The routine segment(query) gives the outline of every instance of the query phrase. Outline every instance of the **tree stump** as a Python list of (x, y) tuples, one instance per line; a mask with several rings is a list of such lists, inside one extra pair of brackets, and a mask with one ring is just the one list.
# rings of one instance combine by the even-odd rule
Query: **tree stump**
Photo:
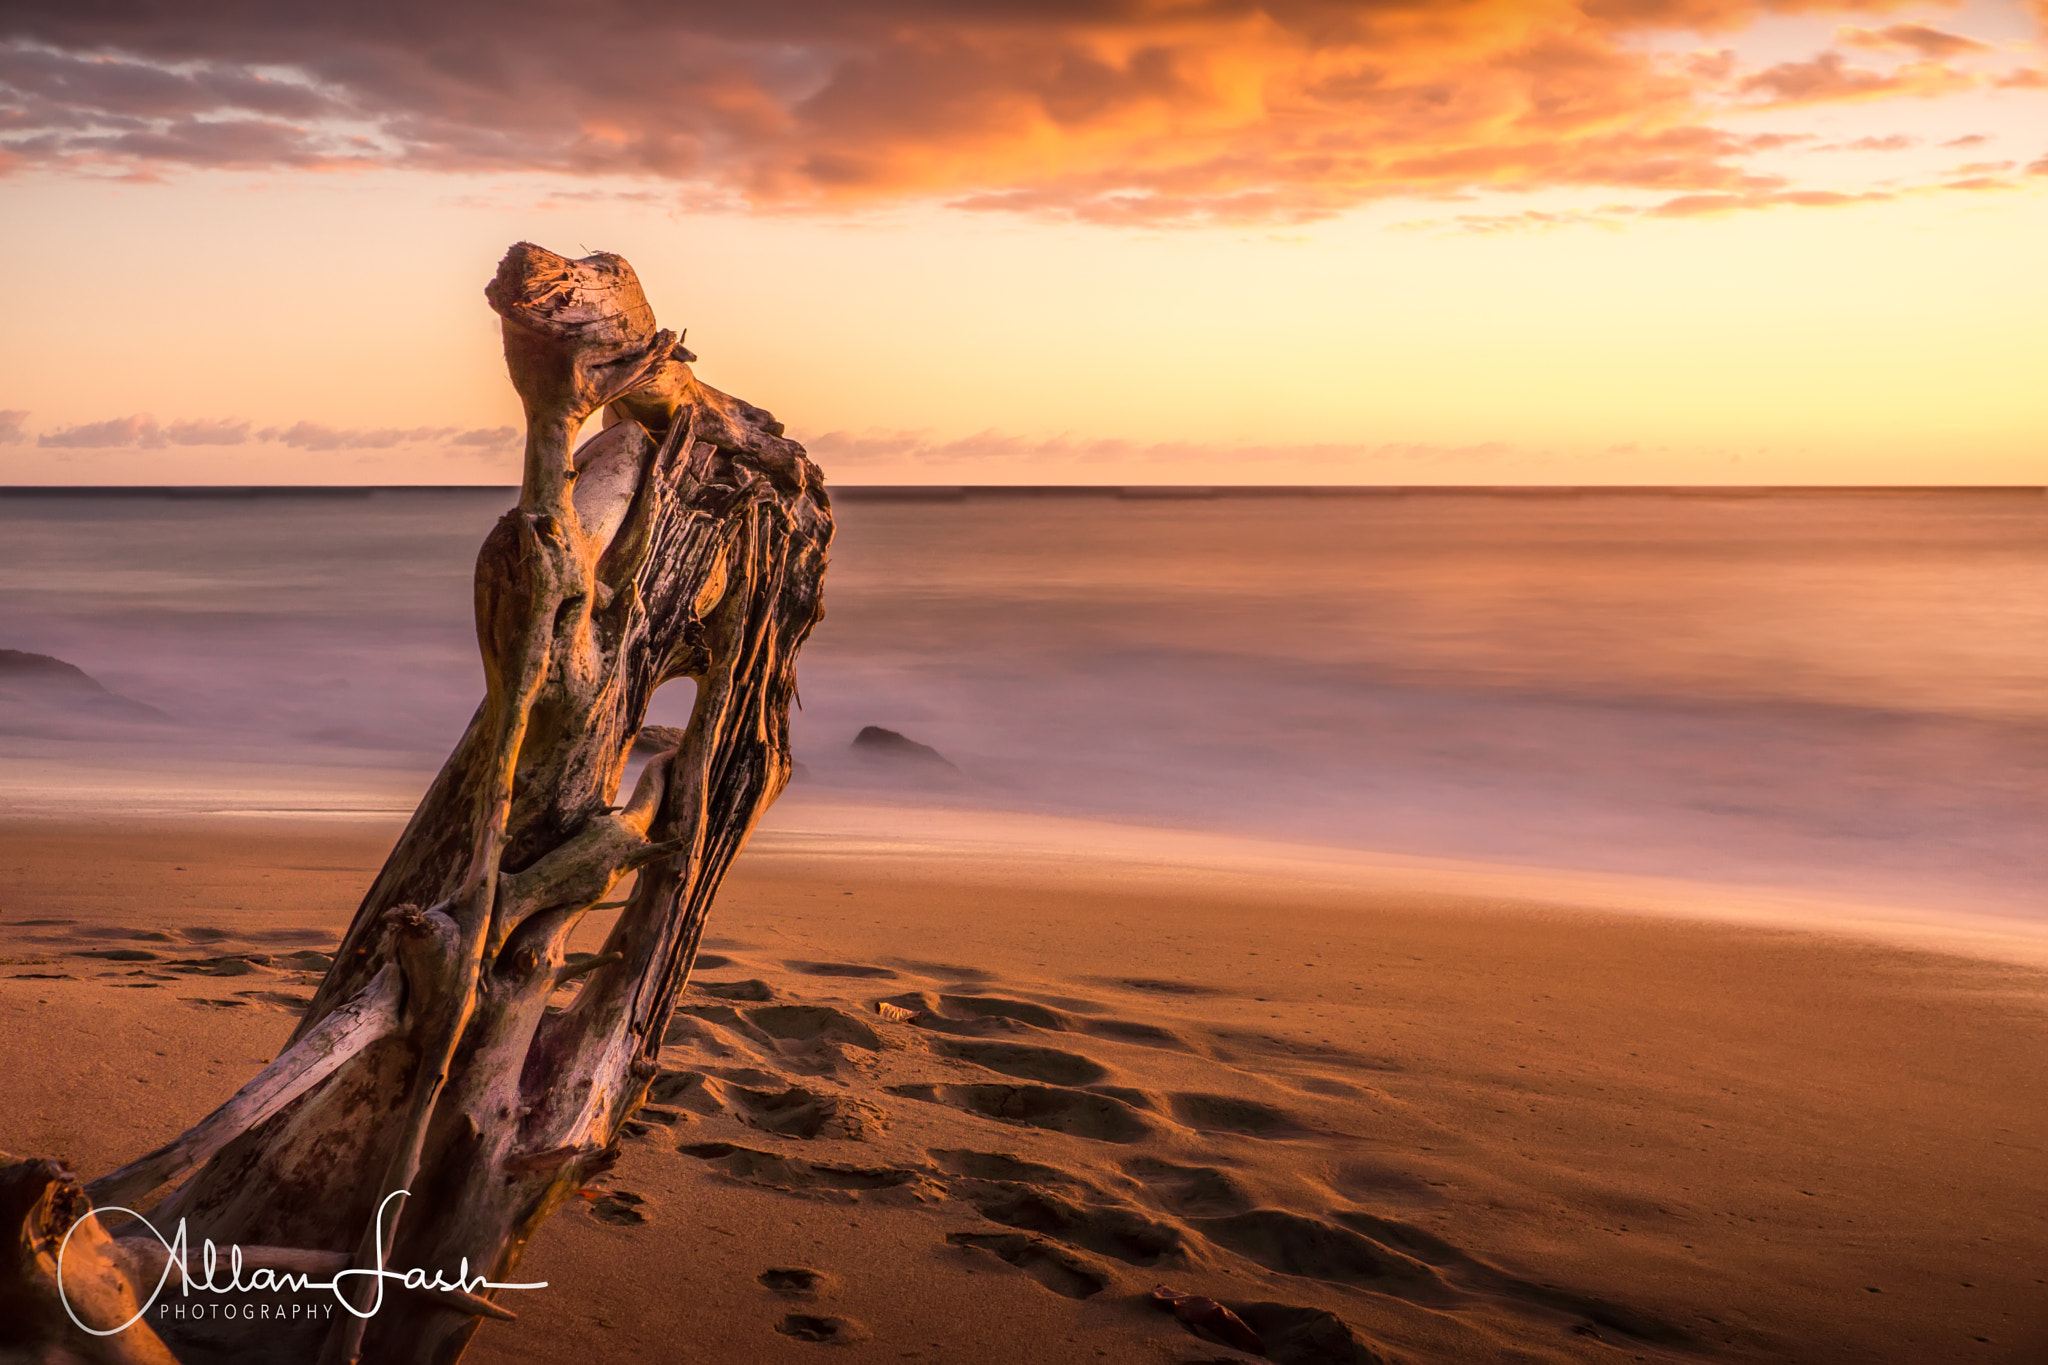
[[(195, 1236), (257, 1249), (279, 1264), (417, 1267), (511, 1279), (525, 1244), (551, 1212), (617, 1159), (620, 1127), (644, 1097), (677, 993), (687, 979), (713, 898), (730, 863), (790, 775), (788, 720), (797, 651), (817, 621), (833, 521), (819, 471), (769, 414), (700, 383), (676, 337), (659, 329), (630, 265), (608, 253), (573, 261), (523, 242), (509, 250), (486, 290), (528, 422), (521, 498), (486, 537), (476, 564), (475, 609), (486, 696), (371, 887), (287, 1050), (223, 1108), (173, 1143), (83, 1187), (95, 1204), (137, 1208), (175, 1182), (150, 1216), (159, 1229), (187, 1218)], [(324, 1321), (160, 1332), (178, 1361), (453, 1362), (485, 1316), (510, 1316), (483, 1295), (390, 1291), (368, 1319), (336, 1310)], [(25, 1194), (0, 1212), (29, 1248), (84, 1203), (62, 1169), (30, 1161), (0, 1168)], [(689, 726), (648, 763), (628, 802), (614, 799), (655, 689), (684, 677), (698, 688)], [(163, 1270), (154, 1240), (114, 1236), (97, 1255), (106, 1304), (122, 1303), (116, 1272), (145, 1297)], [(637, 874), (601, 953), (572, 965), (564, 957), (570, 931), (629, 874)], [(0, 1301), (49, 1316), (33, 1249), (0, 1266)], [(143, 1323), (115, 1338), (63, 1338), (91, 1358), (158, 1361)], [(601, 409), (608, 425), (572, 452), (576, 432)], [(0, 1347), (33, 1352), (27, 1325)]]

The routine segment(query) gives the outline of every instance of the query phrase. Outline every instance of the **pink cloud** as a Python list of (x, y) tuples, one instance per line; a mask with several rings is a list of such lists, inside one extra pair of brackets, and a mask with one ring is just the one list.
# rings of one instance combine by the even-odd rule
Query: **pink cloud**
[(127, 447), (159, 448), (167, 444), (161, 429), (153, 416), (146, 414), (135, 414), (127, 417), (71, 426), (40, 434), (37, 445), (46, 448), (89, 449)]
[(1936, 61), (1907, 63), (1886, 73), (1850, 66), (1842, 55), (1828, 50), (1804, 61), (1780, 63), (1743, 80), (1738, 87), (1742, 93), (1766, 96), (1775, 105), (1806, 105), (1826, 102), (1916, 96), (1927, 97), (1956, 93), (1976, 86), (1976, 79)]
[[(57, 449), (162, 448), (169, 446), (230, 446), (254, 442), (310, 451), (385, 450), (408, 446), (435, 445), (481, 451), (502, 450), (518, 446), (520, 434), (511, 426), (465, 429), (450, 427), (377, 428), (341, 427), (307, 420), (255, 430), (252, 422), (242, 419), (190, 419), (161, 424), (151, 414), (134, 415), (62, 427), (37, 436), (38, 446)], [(0, 411), (0, 444), (22, 442), (27, 411)]]
[(1847, 46), (1880, 51), (1891, 50), (1913, 52), (1925, 58), (1939, 59), (1993, 51), (1992, 45), (1970, 37), (1950, 33), (1919, 24), (1901, 23), (1880, 30), (1846, 27), (1839, 32), (1838, 39)]

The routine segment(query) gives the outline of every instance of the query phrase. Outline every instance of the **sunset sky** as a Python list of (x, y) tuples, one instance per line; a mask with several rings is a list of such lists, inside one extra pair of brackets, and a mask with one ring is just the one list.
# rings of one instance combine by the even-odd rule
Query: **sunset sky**
[(841, 483), (2048, 483), (2048, 0), (1927, 4), (1809, 0), (1281, 0), (843, 0), (281, 5), (229, 0), (8, 4), (0, 23), (0, 238), (13, 267), (0, 348), (0, 484), (516, 482), (516, 411), (481, 286), (511, 241), (627, 255), (666, 326), (687, 330), (701, 377), (775, 411)]

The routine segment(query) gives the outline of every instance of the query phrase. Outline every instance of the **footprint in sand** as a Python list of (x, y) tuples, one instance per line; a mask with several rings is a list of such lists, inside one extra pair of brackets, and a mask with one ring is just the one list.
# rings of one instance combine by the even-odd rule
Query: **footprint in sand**
[(656, 1104), (643, 1103), (623, 1125), (622, 1129), (629, 1138), (648, 1138), (654, 1136), (657, 1128), (674, 1128), (690, 1122), (689, 1116), (676, 1109)]
[(1210, 997), (1226, 995), (1227, 991), (1203, 984), (1164, 978), (1125, 977), (1102, 979), (1104, 984), (1149, 994), (1189, 997)]
[(676, 1034), (679, 1026), (683, 1030), (681, 1036), (665, 1037), (664, 1046), (696, 1036), (700, 1031), (691, 1029), (685, 1021), (694, 1020), (724, 1028), (745, 1032), (749, 1027), (740, 1012), (733, 1005), (720, 1003), (713, 1005), (678, 1005), (671, 1026), (671, 1035)]
[[(1017, 1033), (1027, 1028), (1056, 1032), (1080, 1032), (1117, 1041), (1179, 1052), (1198, 1052), (1193, 1043), (1171, 1029), (1153, 1024), (1110, 1018), (1081, 1017), (1037, 1003), (984, 995), (942, 994), (935, 1000), (923, 995), (897, 997), (891, 1002), (924, 1012), (921, 1026), (938, 1032), (983, 1036), (993, 1033)], [(1098, 1009), (1090, 1002), (1069, 1000), (1068, 1004), (1078, 1010)]]
[(1058, 1168), (1001, 1153), (986, 1153), (965, 1149), (929, 1149), (929, 1154), (940, 1169), (950, 1174), (980, 1180), (1045, 1185), (1086, 1187), (1086, 1181)]
[(766, 1131), (799, 1139), (867, 1140), (887, 1129), (887, 1114), (880, 1108), (845, 1095), (823, 1094), (797, 1085), (775, 1093), (734, 1085), (729, 1092), (743, 1110), (745, 1121)]
[(165, 964), (173, 970), (191, 975), (225, 977), (249, 975), (262, 969), (253, 958), (266, 956), (265, 955), (230, 955), (221, 957), (175, 960)]
[[(1325, 1310), (1273, 1302), (1232, 1302), (1226, 1305), (1262, 1339), (1265, 1357), (1279, 1365), (1384, 1365), (1390, 1357), (1359, 1338), (1347, 1322)], [(1190, 1327), (1191, 1335), (1205, 1335)]]
[(1249, 1211), (1256, 1203), (1250, 1193), (1235, 1176), (1214, 1167), (1183, 1166), (1154, 1157), (1138, 1157), (1124, 1163), (1125, 1172), (1144, 1183), (1163, 1207), (1180, 1216), (1225, 1216)]
[(1139, 1022), (1110, 1019), (1086, 1020), (1084, 1027), (1087, 1033), (1117, 1041), (1166, 1050), (1192, 1053), (1198, 1050), (1185, 1038), (1168, 1028)]
[(236, 995), (256, 1003), (270, 1005), (292, 1013), (300, 1013), (312, 1004), (312, 997), (277, 991), (240, 991)]
[(895, 979), (901, 974), (887, 967), (864, 964), (833, 962), (792, 961), (784, 962), (790, 969), (806, 975), (825, 977), (870, 979)]
[[(1452, 1308), (1476, 1293), (1550, 1312), (1574, 1314), (1593, 1327), (1655, 1343), (1684, 1346), (1691, 1339), (1683, 1329), (1623, 1305), (1520, 1279), (1478, 1260), (1427, 1229), (1360, 1210), (1335, 1210), (1334, 1223), (1280, 1209), (1252, 1207), (1251, 1194), (1227, 1172), (1144, 1157), (1125, 1162), (1124, 1171), (1146, 1184), (1156, 1199), (1208, 1243), (1276, 1273), (1381, 1293), (1429, 1307)], [(1276, 1303), (1231, 1304), (1232, 1308), (1266, 1339), (1268, 1357), (1282, 1365), (1358, 1365), (1383, 1359), (1341, 1320), (1323, 1310)], [(1065, 1240), (1077, 1240), (1072, 1232), (1053, 1225), (1071, 1211), (1048, 1199), (1048, 1208), (983, 1208), (996, 1221), (1021, 1223)]]
[(787, 1298), (810, 1299), (818, 1297), (831, 1282), (827, 1275), (812, 1269), (796, 1267), (778, 1267), (765, 1270), (756, 1277), (759, 1284), (773, 1292)]
[(1182, 1093), (1170, 1096), (1169, 1104), (1174, 1116), (1182, 1122), (1200, 1131), (1232, 1133), (1263, 1137), (1306, 1131), (1305, 1126), (1283, 1110), (1261, 1102), (1232, 1096), (1196, 1093)]
[(1355, 1162), (1338, 1166), (1322, 1178), (1331, 1193), (1330, 1204), (1348, 1199), (1381, 1205), (1393, 1203), (1434, 1207), (1442, 1205), (1448, 1196), (1444, 1192), (1449, 1185), (1392, 1165), (1373, 1162)]
[(724, 1175), (739, 1182), (782, 1192), (853, 1203), (860, 1194), (903, 1190), (909, 1198), (921, 1202), (918, 1189), (910, 1189), (924, 1179), (919, 1171), (886, 1167), (865, 1167), (812, 1161), (760, 1151), (725, 1142), (706, 1142), (679, 1145), (678, 1151), (713, 1165)]
[(1042, 1005), (992, 996), (970, 995), (940, 995), (939, 1000), (943, 1009), (971, 1020), (1008, 1021), (1050, 1031), (1070, 1031), (1073, 1022), (1065, 1014)]
[(700, 1070), (661, 1070), (648, 1088), (648, 1100), (659, 1106), (683, 1109), (706, 1117), (722, 1115), (728, 1111), (724, 1088)]
[(1044, 1239), (1021, 1233), (979, 1233), (956, 1232), (946, 1235), (948, 1244), (991, 1254), (1019, 1269), (1048, 1289), (1067, 1298), (1084, 1299), (1097, 1295), (1112, 1282), (1111, 1274), (1099, 1264)]
[(88, 926), (74, 929), (69, 937), (76, 939), (120, 939), (149, 942), (167, 943), (174, 941), (173, 936), (161, 930), (114, 926)]
[(1148, 1218), (1133, 1209), (1118, 1205), (1075, 1202), (1031, 1185), (996, 1185), (982, 1192), (968, 1194), (978, 1211), (991, 1221), (1026, 1232), (1032, 1232), (1142, 1267), (1186, 1264), (1185, 1237), (1177, 1227)]
[(745, 1011), (746, 1021), (762, 1032), (779, 1041), (801, 1043), (837, 1042), (870, 1051), (881, 1051), (884, 1047), (881, 1037), (867, 1024), (845, 1012), (825, 1006), (791, 1005), (773, 1005)]
[(277, 944), (296, 943), (305, 944), (338, 942), (340, 935), (337, 930), (313, 928), (281, 928), (277, 929), (245, 931), (242, 937), (251, 942)]
[(691, 982), (692, 988), (716, 999), (745, 1002), (768, 1002), (775, 998), (775, 990), (760, 979), (749, 979), (732, 982)]
[(1127, 1100), (1107, 1094), (1035, 1085), (923, 1085), (888, 1086), (891, 1094), (942, 1104), (987, 1118), (1028, 1125), (1100, 1141), (1125, 1144), (1138, 1141), (1154, 1132), (1154, 1125)]
[[(721, 1031), (715, 1020), (707, 1020), (689, 1006), (678, 1006), (663, 1035), (662, 1045), (664, 1049), (686, 1049), (695, 1055), (724, 1058), (736, 1056), (738, 1050)], [(715, 1009), (732, 1013), (734, 1022), (738, 1022), (737, 1013), (728, 1005), (718, 1005)]]
[(1219, 1217), (1189, 1218), (1188, 1225), (1210, 1241), (1272, 1271), (1391, 1294), (1416, 1303), (1445, 1306), (1460, 1297), (1430, 1265), (1348, 1229), (1283, 1210), (1264, 1208)]
[(644, 1197), (631, 1192), (615, 1190), (605, 1192), (590, 1204), (591, 1215), (599, 1221), (618, 1226), (632, 1226), (646, 1223), (649, 1219), (643, 1209), (647, 1202)]
[(841, 1317), (806, 1314), (788, 1314), (774, 1327), (777, 1332), (801, 1341), (823, 1344), (849, 1344), (867, 1339), (869, 1335), (859, 1324)]
[[(1252, 1032), (1217, 1030), (1211, 1035), (1219, 1041), (1256, 1054), (1274, 1058), (1312, 1061), (1356, 1070), (1399, 1071), (1399, 1065), (1390, 1061), (1377, 1060), (1343, 1047), (1323, 1042)], [(1219, 1060), (1236, 1061), (1235, 1052), (1219, 1048), (1214, 1052)]]
[(1084, 1085), (1101, 1080), (1109, 1074), (1105, 1068), (1091, 1059), (1072, 1053), (1044, 1047), (996, 1041), (957, 1039), (941, 1039), (935, 1045), (935, 1051), (1003, 1074), (1030, 1080), (1068, 1086)]
[(743, 1010), (727, 1002), (679, 1005), (664, 1039), (664, 1046), (688, 1046), (701, 1055), (728, 1059), (745, 1050), (813, 1075), (836, 1076), (851, 1059), (848, 1049), (871, 1053), (903, 1047), (900, 1041), (886, 1041), (864, 1021), (844, 1011), (823, 1005), (767, 1004)]
[(756, 1089), (773, 1089), (777, 1087), (785, 1087), (790, 1083), (786, 1077), (757, 1067), (743, 1066), (705, 1066), (704, 1071), (721, 1080)]
[(1445, 1280), (1461, 1288), (1583, 1317), (1586, 1325), (1664, 1345), (1685, 1346), (1692, 1342), (1691, 1334), (1669, 1322), (1632, 1307), (1551, 1285), (1537, 1284), (1491, 1266), (1422, 1227), (1362, 1211), (1338, 1209), (1332, 1216), (1377, 1246), (1394, 1249), (1430, 1266)]
[(994, 980), (996, 975), (982, 969), (952, 964), (902, 959), (896, 959), (899, 965), (917, 974), (941, 981), (976, 982)]

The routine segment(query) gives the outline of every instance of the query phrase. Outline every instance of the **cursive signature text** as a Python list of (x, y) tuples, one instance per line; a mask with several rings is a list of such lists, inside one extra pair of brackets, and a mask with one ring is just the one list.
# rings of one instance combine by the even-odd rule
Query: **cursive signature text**
[[(193, 1275), (186, 1222), (181, 1217), (171, 1240), (135, 1210), (116, 1207), (90, 1210), (68, 1230), (58, 1252), (57, 1283), (66, 1312), (80, 1329), (96, 1337), (114, 1336), (142, 1318), (161, 1294), (174, 1268), (179, 1272), (186, 1298), (196, 1293), (228, 1294), (272, 1291), (297, 1292), (320, 1290), (331, 1291), (343, 1308), (360, 1318), (371, 1318), (382, 1306), (386, 1280), (397, 1280), (407, 1289), (475, 1294), (480, 1289), (523, 1290), (546, 1288), (548, 1282), (495, 1282), (482, 1275), (470, 1275), (466, 1256), (452, 1282), (440, 1271), (386, 1269), (384, 1214), (392, 1202), (410, 1193), (400, 1189), (385, 1196), (377, 1211), (376, 1262), (375, 1266), (339, 1269), (327, 1280), (313, 1280), (307, 1273), (259, 1266), (245, 1273), (240, 1245), (230, 1245), (224, 1256), (210, 1238), (203, 1241), (199, 1257), (200, 1275)], [(64, 1289), (64, 1258), (72, 1237), (89, 1220), (105, 1214), (122, 1214), (140, 1221), (169, 1253), (157, 1284), (133, 1316), (113, 1329), (96, 1329), (81, 1321)], [(348, 1291), (366, 1276), (374, 1287), (368, 1308), (357, 1308)]]

